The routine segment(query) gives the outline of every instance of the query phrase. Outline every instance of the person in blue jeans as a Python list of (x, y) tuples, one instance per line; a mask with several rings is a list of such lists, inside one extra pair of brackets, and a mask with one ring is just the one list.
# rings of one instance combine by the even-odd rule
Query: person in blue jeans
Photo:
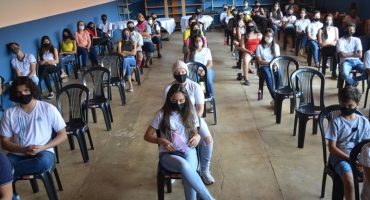
[[(356, 87), (358, 85), (358, 81), (365, 80), (367, 77), (363, 64), (360, 59), (362, 56), (362, 47), (360, 39), (352, 36), (355, 33), (356, 27), (355, 23), (348, 22), (344, 30), (344, 36), (339, 39), (337, 45), (337, 52), (340, 58), (340, 70), (342, 78), (349, 84)], [(353, 77), (349, 74), (351, 70), (355, 70), (361, 74), (359, 76)]]
[(92, 44), (89, 32), (85, 29), (84, 23), (82, 21), (78, 21), (77, 23), (77, 27), (78, 31), (74, 33), (74, 37), (76, 41), (77, 45), (77, 54), (78, 58), (81, 54), (82, 58), (82, 65), (84, 70), (86, 70), (86, 63), (90, 54), (90, 60), (91, 58), (93, 64), (98, 65), (98, 58), (97, 53), (95, 49), (92, 45)]
[(137, 51), (136, 48), (136, 43), (131, 37), (130, 30), (126, 28), (122, 32), (122, 36), (121, 34), (122, 39), (123, 40), (118, 43), (118, 53), (124, 56), (124, 65), (122, 71), (122, 76), (127, 78), (129, 85), (129, 89), (126, 91), (130, 92), (133, 92), (133, 87), (131, 77), (132, 75), (131, 70), (131, 66), (135, 66), (136, 65), (136, 61), (135, 56)]
[[(199, 119), (192, 104), (188, 94), (183, 86), (179, 84), (173, 84), (169, 90), (166, 97), (166, 101), (161, 109), (156, 112), (144, 136), (144, 140), (148, 142), (158, 144), (159, 160), (163, 167), (171, 171), (177, 172), (181, 173), (181, 178), (183, 185), (186, 200), (195, 200), (197, 194), (204, 200), (213, 200), (213, 198), (204, 184), (196, 170), (198, 164), (197, 153), (195, 148), (199, 143), (201, 139), (197, 129), (199, 125)], [(160, 137), (153, 136), (158, 128), (160, 131)]]
[[(313, 20), (307, 27), (307, 33), (308, 43), (307, 43), (311, 50), (313, 55), (315, 66), (316, 68), (320, 67), (319, 58), (318, 60), (319, 54), (319, 46), (317, 36), (318, 31), (323, 27), (323, 23), (320, 22), (320, 12), (318, 11), (314, 11), (313, 14)], [(309, 58), (307, 59), (312, 59), (310, 58)]]
[(12, 170), (13, 172), (12, 166), (8, 158), (1, 152), (0, 153), (0, 197), (3, 200), (8, 200), (12, 199), (13, 193), (12, 185), (13, 179), (13, 175)]
[[(14, 79), (9, 90), (9, 99), (17, 104), (5, 110), (1, 121), (0, 132), (2, 149), (10, 152), (7, 155), (14, 168), (14, 179), (24, 174), (41, 173), (50, 169), (54, 162), (54, 152), (53, 147), (66, 140), (67, 136), (65, 128), (66, 125), (63, 118), (55, 106), (46, 102), (36, 100), (40, 93), (38, 86), (28, 77), (21, 76)], [(52, 139), (52, 132), (53, 128), (57, 133), (56, 137)]]
[(300, 12), (300, 18), (297, 19), (295, 23), (296, 28), (295, 28), (297, 36), (297, 38), (301, 39), (301, 46), (299, 50), (299, 55), (304, 57), (304, 53), (303, 50), (305, 49), (307, 40), (306, 27), (312, 22), (308, 19), (307, 14), (305, 8), (302, 8)]
[[(256, 55), (256, 59), (259, 65), (259, 74), (266, 82), (266, 84), (272, 98), (271, 105), (274, 106), (274, 98), (275, 100), (274, 92), (274, 88), (273, 83), (272, 76), (269, 65), (271, 60), (272, 60), (276, 57), (280, 56), (280, 50), (279, 45), (275, 43), (273, 30), (269, 28), (267, 28), (263, 33), (263, 37), (260, 44), (257, 46)], [(275, 64), (274, 68), (278, 67)]]

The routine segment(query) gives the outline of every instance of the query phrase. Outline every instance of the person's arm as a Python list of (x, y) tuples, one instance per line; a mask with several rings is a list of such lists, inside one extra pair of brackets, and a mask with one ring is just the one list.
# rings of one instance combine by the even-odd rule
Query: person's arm
[(299, 31), (299, 26), (298, 21), (295, 25), (295, 28), (296, 34), (300, 35), (302, 33), (300, 32)]
[(337, 50), (338, 54), (341, 58), (353, 57), (357, 58), (361, 58), (362, 56), (362, 50), (358, 50), (357, 52), (352, 52), (346, 53), (342, 50), (344, 50), (342, 46), (344, 45), (346, 44), (344, 44), (340, 42), (339, 42), (337, 46)]
[(38, 152), (35, 152), (36, 155), (37, 153), (50, 148), (54, 147), (58, 145), (67, 139), (66, 129), (64, 128), (63, 128), (57, 132), (57, 136), (52, 140), (46, 144), (42, 146), (39, 147), (41, 147)]
[(59, 63), (59, 59), (58, 50), (54, 47), (53, 51), (54, 57), (54, 59), (52, 60), (44, 60), (46, 64), (53, 65), (57, 64)]
[(126, 55), (124, 52), (123, 50), (122, 52), (122, 42), (118, 42), (117, 52), (123, 56), (127, 56)]
[(156, 33), (157, 34), (152, 35), (152, 37), (157, 36), (157, 37), (161, 37), (161, 30), (159, 25), (157, 24), (154, 25), (156, 30), (155, 29)]
[[(33, 77), (36, 73), (36, 63), (32, 63), (31, 65), (30, 63), (30, 73), (28, 75), (29, 78)], [(17, 70), (19, 74), (20, 74), (18, 70)]]
[(189, 50), (187, 47), (184, 52), (184, 62), (187, 63), (188, 61), (188, 56)]
[(146, 32), (148, 31), (146, 30), (142, 32), (138, 32), (142, 35), (142, 37), (146, 39), (146, 38), (150, 38), (150, 32)]
[(257, 56), (256, 59), (259, 65), (259, 67), (269, 65), (269, 62), (267, 62), (263, 60), (262, 59), (260, 56)]
[(207, 60), (207, 66), (206, 64), (207, 69), (209, 69), (213, 67), (213, 63), (212, 60)]
[(294, 26), (294, 25), (296, 21), (296, 17), (295, 16), (291, 16), (291, 22), (293, 26)]
[(65, 54), (65, 53), (62, 48), (62, 45), (63, 41), (61, 41), (60, 44), (60, 52), (59, 50), (60, 55)]
[(17, 68), (13, 68), (14, 71), (17, 77), (18, 77), (22, 76), (20, 72)]
[(336, 46), (337, 42), (339, 38), (338, 33), (338, 28), (336, 27), (331, 27), (334, 28), (335, 32), (335, 37), (334, 41), (327, 42), (326, 44), (329, 45)]
[(310, 25), (306, 28), (307, 30), (307, 35), (306, 33), (308, 40), (318, 41), (317, 40), (311, 37), (311, 30)]
[(370, 20), (369, 19), (365, 21), (364, 27), (365, 35), (369, 35), (370, 33), (369, 28), (370, 24)]
[(264, 18), (266, 18), (266, 16), (265, 12), (263, 8), (261, 8), (261, 15), (260, 16)]
[(87, 48), (89, 50), (91, 46), (91, 40), (89, 34), (86, 32), (83, 33), (86, 34), (87, 42), (86, 50)]
[(3, 149), (10, 152), (23, 153), (27, 153), (29, 149), (29, 147), (23, 147), (11, 141), (11, 137), (9, 137), (1, 136), (1, 145), (2, 149)]
[(282, 22), (282, 27), (284, 30), (286, 26), (289, 22), (289, 19), (286, 17), (285, 17), (281, 20)]
[(348, 155), (347, 155), (338, 148), (337, 149), (336, 144), (337, 142), (333, 140), (328, 140), (328, 142), (329, 152), (334, 155), (338, 157), (340, 157), (348, 161), (350, 161), (350, 159)]
[(13, 192), (12, 183), (11, 181), (10, 183), (0, 186), (0, 200), (11, 200), (13, 196)]
[(347, 22), (346, 17), (348, 16), (345, 16), (342, 22), (342, 28), (345, 29), (346, 27)]
[(108, 25), (108, 29), (107, 34), (110, 35), (112, 31), (112, 23), (108, 22), (109, 24)]
[(151, 143), (163, 145), (162, 146), (169, 151), (173, 151), (172, 152), (176, 150), (174, 146), (171, 142), (166, 139), (162, 138), (157, 138), (159, 137), (154, 136), (154, 134), (156, 131), (156, 129), (151, 126), (149, 126), (146, 131), (144, 136), (144, 140)]
[(320, 47), (323, 47), (327, 45), (327, 44), (323, 42), (323, 38), (322, 33), (323, 33), (322, 29), (319, 29), (317, 36), (318, 40), (318, 43)]

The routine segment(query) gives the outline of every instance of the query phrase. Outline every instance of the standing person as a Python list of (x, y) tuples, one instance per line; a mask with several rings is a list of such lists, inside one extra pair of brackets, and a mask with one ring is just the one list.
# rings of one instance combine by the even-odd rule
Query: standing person
[[(282, 22), (283, 23), (282, 26), (284, 30), (284, 41), (287, 42), (287, 36), (290, 35), (291, 35), (292, 42), (292, 47), (291, 52), (294, 52), (295, 45), (296, 39), (296, 34), (294, 26), (295, 23), (297, 18), (296, 17), (293, 13), (293, 6), (289, 6), (288, 9), (286, 16), (283, 17)], [(285, 43), (284, 46), (286, 45)]]
[[(350, 153), (354, 146), (364, 140), (370, 138), (370, 127), (368, 119), (355, 113), (354, 113), (360, 104), (361, 94), (356, 87), (346, 87), (341, 89), (338, 95), (341, 114), (330, 121), (325, 137), (328, 141), (329, 153), (330, 151), (329, 160), (329, 164), (333, 167), (335, 171), (341, 178), (343, 182), (345, 199), (355, 199), (355, 195), (353, 181), (353, 175), (350, 163)], [(358, 162), (357, 169), (361, 168), (361, 166)]]
[(352, 2), (351, 5), (350, 10), (350, 14), (345, 16), (343, 19), (342, 24), (342, 28), (345, 29), (346, 25), (346, 24), (350, 22), (355, 24), (356, 26), (356, 31), (354, 36), (358, 37), (362, 35), (361, 30), (361, 19), (357, 16), (356, 15), (357, 11), (356, 2)]
[(113, 45), (111, 41), (112, 36), (112, 23), (108, 21), (107, 20), (107, 16), (108, 15), (104, 14), (100, 16), (102, 17), (101, 18), (102, 22), (99, 26), (99, 30), (100, 28), (102, 31), (102, 37), (108, 39), (108, 42), (104, 45), (106, 45), (110, 54), (113, 49)]
[(306, 45), (307, 39), (306, 29), (309, 24), (311, 23), (307, 16), (306, 10), (303, 8), (302, 7), (300, 14), (300, 18), (296, 20), (295, 24), (296, 28), (295, 27), (296, 33), (298, 38), (301, 38), (301, 45), (299, 51), (299, 55), (305, 57), (303, 50), (304, 50)]
[(240, 44), (240, 48), (243, 53), (243, 65), (244, 81), (245, 79), (244, 85), (250, 86), (250, 82), (248, 78), (248, 73), (254, 74), (255, 73), (251, 68), (250, 62), (255, 56), (256, 49), (260, 42), (262, 38), (262, 35), (258, 30), (257, 26), (253, 20), (249, 20), (245, 23), (247, 23), (246, 29), (246, 33), (241, 37)]
[(162, 58), (162, 55), (160, 54), (161, 44), (162, 43), (161, 38), (161, 28), (158, 23), (154, 21), (153, 17), (150, 15), (149, 14), (146, 18), (147, 21), (151, 29), (151, 39), (155, 46), (158, 53), (158, 58)]
[(136, 43), (132, 38), (130, 32), (130, 30), (126, 28), (122, 32), (122, 36), (121, 34), (122, 39), (123, 40), (118, 43), (118, 53), (124, 56), (124, 69), (122, 69), (123, 73), (122, 74), (123, 77), (127, 77), (128, 83), (129, 83), (129, 87), (128, 92), (133, 92), (133, 87), (131, 77), (132, 73), (131, 72), (131, 66), (135, 66), (136, 64), (135, 56), (137, 51), (136, 48)]
[[(13, 165), (14, 171), (14, 180), (21, 175), (25, 174), (42, 173), (48, 171), (54, 163), (55, 159), (53, 147), (58, 145), (62, 142), (67, 139), (65, 127), (66, 125), (63, 118), (55, 106), (46, 102), (36, 100), (40, 92), (38, 86), (27, 77), (17, 77), (12, 83), (10, 87), (9, 99), (17, 104), (5, 110), (1, 122), (0, 130), (1, 140), (1, 147), (8, 152), (7, 156)], [(52, 138), (52, 134), (53, 128), (57, 134), (55, 138)]]
[[(267, 28), (263, 34), (263, 37), (260, 44), (257, 46), (256, 55), (256, 59), (259, 65), (260, 74), (266, 82), (266, 84), (272, 98), (272, 100), (270, 103), (274, 108), (274, 98), (275, 100), (274, 91), (274, 86), (273, 84), (272, 75), (270, 71), (270, 61), (279, 56), (280, 56), (280, 50), (279, 45), (275, 43), (273, 35), (274, 35), (273, 29)], [(274, 71), (276, 71), (276, 64), (274, 67)]]
[(59, 58), (58, 51), (53, 45), (49, 37), (47, 36), (43, 36), (41, 40), (41, 44), (38, 53), (39, 73), (40, 79), (40, 83), (43, 79), (49, 91), (49, 96), (48, 94), (47, 98), (50, 99), (54, 97), (53, 89), (52, 89), (49, 75), (58, 71), (57, 65), (59, 62)]
[(265, 12), (263, 8), (260, 7), (260, 3), (259, 0), (255, 0), (255, 5), (253, 9), (252, 8), (251, 13), (253, 21), (255, 21), (256, 24), (261, 24), (261, 30), (263, 33), (266, 28), (267, 18), (267, 17)]
[[(177, 172), (181, 173), (181, 178), (183, 185), (186, 200), (191, 200), (196, 199), (197, 193), (203, 200), (212, 200), (214, 199), (209, 192), (196, 171), (197, 163), (198, 165), (197, 153), (195, 148), (199, 143), (201, 138), (198, 132), (199, 120), (188, 94), (185, 88), (179, 84), (172, 85), (167, 94), (165, 103), (161, 109), (156, 112), (144, 136), (144, 140), (151, 143), (159, 144), (159, 160), (163, 167), (171, 171)], [(156, 130), (160, 130), (160, 137), (154, 136)]]
[(87, 70), (86, 65), (87, 60), (90, 54), (90, 58), (95, 65), (98, 65), (98, 58), (96, 50), (91, 45), (92, 43), (89, 34), (86, 30), (83, 22), (82, 21), (78, 21), (77, 23), (77, 27), (78, 31), (75, 32), (74, 37), (76, 41), (77, 45), (77, 56), (79, 61), (79, 59), (80, 54), (82, 57), (82, 64), (83, 70)]
[[(320, 21), (320, 12), (316, 10), (313, 13), (314, 21), (308, 25), (307, 30), (308, 44), (312, 52), (314, 60), (315, 66), (318, 68), (320, 64), (319, 61), (318, 56), (319, 58), (319, 47), (317, 39), (317, 36), (318, 30), (322, 28), (323, 26), (323, 25)], [(310, 58), (309, 58), (307, 59), (312, 59)]]
[(77, 44), (70, 30), (66, 28), (62, 30), (62, 36), (63, 40), (60, 43), (59, 62), (59, 66), (61, 70), (61, 77), (63, 82), (67, 82), (68, 80), (68, 76), (65, 72), (63, 68), (66, 66), (68, 68), (67, 64), (73, 61), (75, 61), (76, 57), (77, 49)]
[(333, 67), (332, 72), (332, 79), (337, 79), (337, 75), (336, 71), (338, 62), (338, 55), (336, 52), (336, 48), (337, 42), (339, 38), (338, 33), (338, 29), (333, 24), (333, 18), (331, 14), (327, 14), (324, 19), (324, 27), (318, 31), (318, 43), (321, 49), (321, 55), (323, 56), (323, 60), (322, 67), (327, 67), (327, 61), (329, 56), (333, 58), (333, 64), (332, 62)]
[[(352, 23), (347, 23), (346, 27), (344, 31), (344, 36), (339, 39), (337, 45), (337, 52), (340, 58), (340, 66), (341, 64), (340, 70), (342, 78), (352, 86), (356, 87), (358, 85), (358, 81), (365, 80), (367, 76), (362, 63), (360, 59), (362, 56), (362, 48), (360, 39), (352, 36), (355, 32), (356, 28), (356, 25)], [(360, 76), (352, 77), (349, 72), (353, 70), (357, 70), (361, 74)]]
[(199, 133), (201, 137), (201, 141), (200, 141), (199, 145), (201, 145), (201, 156), (200, 160), (201, 170), (200, 174), (203, 179), (204, 183), (208, 185), (214, 183), (215, 181), (211, 174), (209, 169), (212, 155), (213, 147), (213, 139), (211, 134), (205, 121), (201, 118), (203, 114), (204, 108), (204, 94), (203, 90), (199, 84), (189, 79), (188, 78), (188, 68), (186, 64), (181, 61), (176, 61), (172, 66), (172, 73), (175, 81), (166, 86), (163, 96), (163, 103), (167, 102), (166, 101), (167, 94), (171, 86), (175, 84), (181, 84), (186, 90), (189, 96), (189, 98), (197, 113), (200, 118), (200, 122)]
[(36, 65), (37, 63), (35, 57), (31, 54), (24, 54), (21, 49), (21, 48), (17, 43), (13, 42), (7, 44), (8, 50), (13, 54), (17, 56), (11, 60), (11, 66), (13, 69), (17, 77), (22, 76), (26, 76), (32, 79), (35, 84), (38, 85), (39, 81), (39, 79), (36, 74)]
[(272, 10), (270, 13), (271, 28), (273, 29), (274, 33), (274, 37), (276, 40), (276, 36), (278, 32), (278, 30), (282, 25), (282, 21), (283, 15), (280, 9), (280, 4), (277, 2), (276, 1), (273, 5)]
[[(204, 41), (201, 35), (199, 34), (195, 34), (191, 39), (189, 49), (185, 57), (186, 58), (185, 62), (193, 62), (191, 61), (202, 63), (207, 69), (207, 83), (209, 90), (210, 94), (214, 96), (215, 95), (214, 90), (213, 80), (214, 76), (213, 65), (212, 57), (210, 49), (204, 47)], [(202, 71), (198, 71), (200, 76), (204, 76), (206, 72)], [(209, 112), (213, 113), (214, 112), (213, 107), (211, 104)]]
[(143, 67), (150, 68), (150, 62), (152, 57), (154, 53), (154, 48), (151, 37), (151, 28), (144, 20), (144, 16), (140, 13), (138, 13), (136, 17), (138, 22), (138, 23), (135, 28), (135, 32), (136, 31), (140, 34), (141, 34), (143, 41), (142, 51), (144, 51), (146, 55), (146, 59)]
[(0, 198), (2, 200), (11, 200), (13, 195), (13, 190), (12, 186), (13, 178), (13, 172), (12, 174), (13, 169), (12, 165), (7, 157), (1, 152), (0, 153)]

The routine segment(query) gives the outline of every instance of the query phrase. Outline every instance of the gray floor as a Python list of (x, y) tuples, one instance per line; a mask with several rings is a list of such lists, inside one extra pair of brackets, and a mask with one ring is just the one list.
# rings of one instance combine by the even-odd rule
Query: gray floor
[[(235, 63), (228, 46), (223, 46), (223, 34), (217, 31), (207, 32), (207, 37), (214, 61), (216, 99), (218, 118), (218, 125), (213, 125), (213, 116), (209, 113), (205, 119), (214, 138), (214, 148), (211, 166), (211, 170), (216, 182), (207, 187), (215, 198), (220, 200), (241, 199), (319, 199), (321, 188), (323, 166), (321, 142), (320, 136), (312, 134), (312, 121), (308, 122), (306, 134), (305, 145), (303, 149), (297, 148), (297, 137), (292, 136), (293, 128), (294, 114), (289, 114), (289, 101), (283, 101), (282, 124), (276, 124), (273, 109), (269, 104), (271, 100), (266, 87), (264, 91), (264, 97), (263, 101), (257, 101), (258, 79), (256, 75), (250, 75), (251, 86), (244, 86), (235, 80), (237, 72), (242, 72), (231, 68)], [(154, 58), (152, 69), (144, 69), (141, 87), (134, 83), (134, 93), (127, 93), (127, 105), (121, 107), (118, 90), (113, 87), (113, 101), (111, 102), (114, 121), (112, 125), (112, 131), (107, 132), (101, 112), (97, 111), (99, 116), (98, 123), (94, 124), (91, 117), (89, 119), (95, 150), (89, 150), (90, 159), (89, 163), (83, 163), (78, 144), (74, 151), (69, 150), (68, 142), (59, 145), (60, 164), (56, 164), (60, 174), (64, 190), (58, 192), (59, 199), (97, 199), (157, 199), (156, 181), (157, 153), (157, 145), (148, 143), (143, 140), (143, 136), (154, 114), (161, 106), (161, 98), (164, 87), (173, 80), (171, 73), (171, 66), (176, 60), (181, 59), (182, 33), (176, 32), (170, 36), (170, 41), (163, 42), (162, 59)], [(40, 193), (33, 194), (29, 182), (21, 181), (16, 184), (22, 200), (47, 199), (45, 191), (40, 182)], [(328, 72), (325, 88), (325, 105), (337, 104), (337, 96), (336, 81), (330, 79)], [(165, 195), (165, 199), (184, 199), (181, 181), (176, 181), (173, 186), (173, 192)], [(331, 199), (332, 180), (328, 177), (326, 187), (325, 199)], [(303, 68), (307, 64), (303, 57), (296, 57)], [(281, 55), (292, 55), (291, 52), (281, 50)], [(360, 109), (367, 117), (368, 109), (364, 110), (362, 104)], [(68, 83), (81, 82), (71, 77)], [(55, 98), (48, 102), (55, 103)]]

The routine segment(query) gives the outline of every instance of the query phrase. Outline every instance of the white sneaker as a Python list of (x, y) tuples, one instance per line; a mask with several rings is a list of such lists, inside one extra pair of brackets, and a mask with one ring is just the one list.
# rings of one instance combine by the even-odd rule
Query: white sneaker
[(62, 73), (60, 76), (62, 78), (67, 77), (69, 76), (65, 73)]
[(214, 112), (213, 105), (210, 105), (210, 107), (209, 112), (212, 113)]
[(207, 185), (213, 184), (215, 181), (213, 177), (212, 176), (210, 171), (206, 172), (204, 171), (200, 171), (200, 174), (203, 179), (203, 182)]
[(270, 103), (274, 108), (274, 101), (273, 99)]

